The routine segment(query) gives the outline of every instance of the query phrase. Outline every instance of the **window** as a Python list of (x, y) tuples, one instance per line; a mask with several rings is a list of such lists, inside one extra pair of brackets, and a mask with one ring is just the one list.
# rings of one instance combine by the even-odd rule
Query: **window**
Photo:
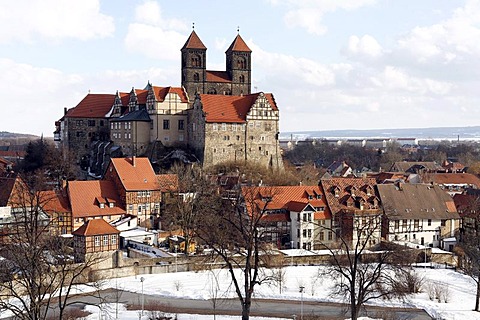
[(297, 229), (297, 238), (300, 238), (300, 229)]
[(332, 240), (333, 238), (333, 232), (332, 231), (328, 231), (328, 240)]
[(431, 224), (432, 220), (430, 219), (428, 219), (427, 225), (430, 226), (431, 226)]
[(311, 238), (312, 234), (312, 229), (308, 229), (307, 231), (308, 233), (308, 237)]
[(217, 123), (213, 123), (212, 128), (213, 131), (217, 131), (218, 129), (218, 124)]
[(303, 229), (302, 234), (305, 239), (307, 236), (307, 230), (305, 229)]
[(178, 120), (178, 130), (182, 130), (186, 129), (184, 127), (184, 120)]
[(419, 219), (414, 219), (414, 229), (417, 230), (418, 230), (419, 226)]
[(240, 136), (238, 134), (236, 137), (237, 142), (238, 141), (240, 140)]
[(195, 73), (193, 77), (194, 82), (199, 82), (200, 78), (198, 73)]
[(96, 246), (100, 246), (100, 236), (95, 236), (94, 239), (95, 243), (93, 244)]
[(229, 141), (230, 140), (230, 136), (226, 135), (225, 135), (223, 139), (226, 141)]
[(394, 227), (397, 231), (399, 228), (399, 220), (395, 220), (397, 221), (394, 221)]
[(103, 244), (104, 246), (108, 246), (108, 237), (109, 239), (108, 235), (104, 235), (103, 238)]
[(191, 59), (191, 63), (193, 67), (201, 67), (201, 59), (199, 55), (193, 55)]
[(222, 123), (222, 131), (226, 131), (227, 129), (227, 124), (226, 123)]
[(117, 241), (117, 236), (115, 235), (111, 235), (111, 243), (112, 245), (116, 245)]
[(245, 76), (244, 75), (240, 75), (239, 78), (239, 82), (241, 83), (245, 83)]
[(446, 225), (446, 221), (447, 220), (443, 219), (441, 221), (441, 226), (445, 226)]
[(325, 240), (324, 237), (324, 233), (325, 232), (321, 231), (319, 233), (319, 239), (320, 241), (324, 241)]
[(168, 119), (164, 119), (163, 122), (163, 129), (165, 130), (169, 130), (170, 125), (170, 121)]

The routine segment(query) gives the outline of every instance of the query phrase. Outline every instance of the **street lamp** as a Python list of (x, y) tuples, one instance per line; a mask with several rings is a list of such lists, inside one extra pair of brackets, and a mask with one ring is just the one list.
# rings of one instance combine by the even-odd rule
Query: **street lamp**
[(142, 277), (140, 278), (141, 284), (141, 292), (142, 296), (141, 307), (141, 319), (143, 318), (144, 306), (144, 296), (143, 283), (145, 279), (146, 278)]
[(291, 245), (291, 251), (292, 249), (291, 254), (292, 252), (291, 257), (291, 266), (293, 266), (293, 251), (294, 241), (292, 240), (290, 241)]
[(300, 288), (301, 298), (301, 320), (303, 320), (303, 293), (305, 288), (304, 286), (300, 286), (299, 290)]
[(177, 257), (177, 252), (178, 244), (175, 244), (175, 272), (178, 272)]

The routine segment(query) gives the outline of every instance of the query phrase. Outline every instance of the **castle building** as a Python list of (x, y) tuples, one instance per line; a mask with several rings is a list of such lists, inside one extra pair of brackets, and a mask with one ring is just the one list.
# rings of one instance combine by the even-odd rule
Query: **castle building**
[[(156, 87), (149, 82), (144, 89), (132, 88), (130, 92), (118, 92), (114, 94), (89, 94), (75, 107), (65, 112), (64, 116), (56, 123), (55, 140), (63, 145), (65, 149), (76, 152), (77, 160), (90, 158), (90, 168), (95, 167), (95, 172), (104, 171), (109, 159), (107, 149), (120, 148), (124, 156), (147, 156), (151, 146), (159, 143), (166, 147), (185, 147), (193, 149), (205, 167), (226, 161), (254, 161), (273, 168), (283, 168), (278, 138), (279, 130), (279, 111), (273, 95), (269, 93), (251, 93), (251, 50), (238, 33), (226, 52), (226, 71), (214, 71), (206, 69), (206, 53), (207, 49), (196, 33), (192, 31), (181, 50), (181, 69), (182, 87)], [(95, 141), (104, 141), (96, 146), (96, 152), (91, 151)]]
[(223, 96), (204, 94), (197, 95), (193, 105), (189, 122), (191, 134), (189, 144), (195, 151), (197, 155), (204, 165), (214, 165), (224, 161), (245, 162), (250, 161), (274, 168), (279, 169), (283, 168), (278, 138), (278, 127), (279, 113), (273, 94), (260, 92), (243, 96)]

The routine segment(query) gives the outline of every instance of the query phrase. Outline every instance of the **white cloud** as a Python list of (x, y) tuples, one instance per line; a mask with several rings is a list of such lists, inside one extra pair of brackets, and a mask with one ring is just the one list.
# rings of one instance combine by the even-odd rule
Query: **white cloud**
[(353, 56), (357, 56), (371, 58), (377, 58), (381, 56), (383, 49), (374, 37), (370, 35), (365, 35), (360, 38), (357, 36), (350, 36), (347, 47), (347, 54)]
[[(8, 109), (13, 110), (6, 113), (0, 119), (0, 127), (4, 130), (12, 132), (22, 132), (38, 134), (43, 133), (47, 136), (51, 136), (54, 129), (54, 121), (62, 116), (63, 107), (67, 107), (69, 102), (73, 103), (74, 99), (79, 98), (74, 89), (84, 84), (84, 80), (82, 76), (75, 74), (67, 75), (58, 70), (47, 68), (39, 68), (26, 64), (20, 64), (8, 59), (0, 59), (0, 86), (2, 87), (3, 97), (10, 102), (2, 107), (4, 111)], [(57, 101), (63, 101), (60, 106)]]
[(185, 41), (186, 37), (184, 33), (188, 30), (187, 25), (182, 21), (174, 18), (170, 19), (163, 18), (160, 5), (156, 2), (152, 1), (147, 1), (135, 9), (135, 22), (129, 25), (127, 34), (124, 41), (126, 47), (129, 51), (143, 54), (151, 58), (158, 59), (179, 60), (179, 50)]
[[(285, 2), (289, 9), (289, 11), (285, 14), (284, 19), (287, 26), (292, 28), (297, 27), (305, 28), (307, 32), (312, 34), (321, 35), (328, 31), (327, 29), (322, 23), (323, 16), (327, 13), (334, 12), (338, 10), (354, 10), (366, 6), (374, 4), (377, 0), (344, 0), (340, 1), (336, 0), (290, 0)], [(271, 1), (272, 5), (279, 5), (278, 1)]]
[(5, 43), (21, 41), (22, 42), (35, 42), (38, 38), (54, 40), (69, 38), (74, 38), (84, 40), (107, 37), (112, 35), (115, 29), (113, 17), (108, 16), (100, 12), (99, 0), (66, 1), (62, 0), (32, 0), (30, 1), (2, 1), (2, 8), (0, 12), (0, 43)]
[(480, 37), (480, 1), (476, 0), (466, 2), (465, 6), (455, 10), (451, 18), (434, 25), (414, 28), (411, 32), (398, 40), (398, 47), (412, 57), (415, 57), (418, 62), (425, 64), (448, 63), (462, 62), (464, 56), (480, 55), (480, 43), (478, 40)]

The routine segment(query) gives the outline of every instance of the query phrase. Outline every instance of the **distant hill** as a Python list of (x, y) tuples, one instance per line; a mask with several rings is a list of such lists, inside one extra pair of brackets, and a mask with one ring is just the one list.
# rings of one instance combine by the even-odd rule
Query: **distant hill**
[(0, 139), (4, 139), (19, 138), (29, 138), (34, 139), (41, 138), (38, 136), (29, 134), (13, 133), (4, 131), (0, 131)]
[(313, 131), (282, 132), (280, 135), (280, 139), (284, 140), (292, 138), (294, 139), (317, 138), (394, 138), (417, 138), (421, 140), (480, 140), (480, 126), (473, 126), (469, 127), (444, 127), (422, 128), (398, 129), (383, 129), (361, 130), (335, 130)]

